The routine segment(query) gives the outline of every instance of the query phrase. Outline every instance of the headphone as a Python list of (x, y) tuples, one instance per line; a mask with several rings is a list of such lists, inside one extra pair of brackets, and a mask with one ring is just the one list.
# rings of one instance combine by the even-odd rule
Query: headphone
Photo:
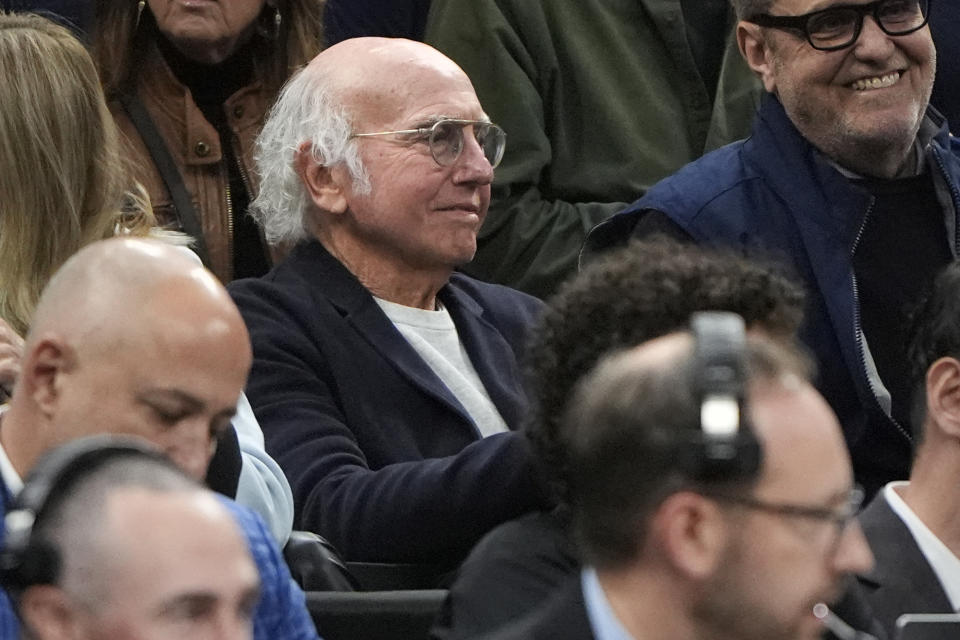
[(693, 383), (694, 396), (699, 405), (699, 432), (680, 446), (680, 453), (691, 476), (698, 481), (728, 481), (753, 479), (759, 472), (763, 456), (762, 447), (749, 421), (745, 400), (747, 351), (744, 319), (735, 313), (711, 311), (694, 313), (691, 317), (690, 326), (694, 338)]
[(0, 585), (13, 593), (19, 593), (32, 585), (55, 584), (62, 568), (60, 554), (55, 545), (33, 532), (50, 510), (52, 504), (56, 504), (79, 482), (109, 462), (129, 458), (157, 461), (172, 467), (172, 463), (158, 451), (134, 438), (100, 435), (76, 439), (44, 455), (30, 473), (21, 492), (4, 518), (5, 537), (3, 547), (0, 551)]

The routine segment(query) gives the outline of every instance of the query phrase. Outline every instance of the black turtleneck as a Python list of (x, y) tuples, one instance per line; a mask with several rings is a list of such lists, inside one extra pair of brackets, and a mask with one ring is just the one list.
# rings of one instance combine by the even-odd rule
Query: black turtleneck
[(218, 64), (203, 64), (187, 58), (162, 37), (157, 40), (159, 48), (168, 65), (180, 83), (189, 89), (194, 101), (208, 122), (217, 130), (230, 185), (230, 202), (233, 213), (233, 277), (237, 279), (245, 277), (258, 277), (270, 270), (267, 255), (258, 227), (247, 211), (250, 198), (241, 170), (223, 105), (229, 97), (252, 82), (254, 69), (252, 52), (249, 46), (242, 47), (229, 58)]

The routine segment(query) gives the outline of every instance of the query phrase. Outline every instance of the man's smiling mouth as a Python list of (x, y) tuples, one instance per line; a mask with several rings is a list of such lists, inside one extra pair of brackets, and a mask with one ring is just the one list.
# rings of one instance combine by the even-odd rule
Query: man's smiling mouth
[(857, 91), (865, 91), (884, 88), (892, 86), (898, 82), (901, 76), (900, 71), (897, 71), (880, 76), (876, 76), (857, 80), (851, 83), (850, 87)]

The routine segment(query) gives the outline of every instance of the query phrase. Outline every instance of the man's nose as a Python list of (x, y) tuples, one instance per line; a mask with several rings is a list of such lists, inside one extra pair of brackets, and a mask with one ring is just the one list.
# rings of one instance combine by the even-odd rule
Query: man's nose
[(835, 570), (839, 573), (862, 574), (870, 571), (874, 565), (874, 558), (859, 522), (854, 518), (843, 532), (833, 560)]
[(464, 143), (460, 156), (457, 160), (454, 171), (454, 180), (460, 182), (471, 182), (483, 185), (492, 183), (494, 171), (481, 146), (473, 134), (472, 127), (468, 127), (463, 131)]
[(885, 59), (890, 56), (896, 46), (894, 40), (895, 36), (891, 36), (884, 32), (873, 15), (865, 15), (860, 34), (854, 46), (854, 51), (858, 58), (865, 59)]
[(203, 424), (198, 427), (185, 428), (164, 445), (164, 451), (175, 464), (193, 478), (201, 481), (205, 478), (209, 464), (216, 447), (216, 440), (210, 436), (208, 425)]

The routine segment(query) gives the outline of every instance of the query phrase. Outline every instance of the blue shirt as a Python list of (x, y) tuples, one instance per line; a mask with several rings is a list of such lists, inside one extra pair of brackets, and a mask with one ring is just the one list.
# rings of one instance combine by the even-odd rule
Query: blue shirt
[(254, 640), (320, 640), (306, 607), (304, 593), (294, 581), (276, 543), (262, 518), (252, 510), (222, 496), (215, 494), (224, 506), (232, 513), (243, 532), (260, 576), (261, 597), (254, 618)]
[(612, 608), (600, 584), (595, 569), (587, 567), (581, 572), (581, 582), (587, 614), (595, 640), (635, 640), (631, 634), (623, 627)]

